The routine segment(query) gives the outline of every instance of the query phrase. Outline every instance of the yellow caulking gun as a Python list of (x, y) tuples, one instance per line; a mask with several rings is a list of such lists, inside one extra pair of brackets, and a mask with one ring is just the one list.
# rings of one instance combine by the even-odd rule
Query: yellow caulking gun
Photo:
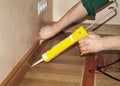
[(70, 35), (62, 41), (56, 45), (46, 52), (47, 53), (42, 54), (42, 59), (41, 59), (34, 64), (33, 63), (32, 67), (38, 64), (39, 63), (43, 62), (41, 61), (47, 62), (51, 61), (53, 59), (64, 51), (71, 46), (77, 42), (81, 39), (87, 36), (88, 34), (86, 30), (85, 30), (83, 26), (82, 26), (77, 29)]
[(88, 35), (87, 30), (97, 23), (98, 22), (103, 19), (107, 16), (114, 11), (115, 11), (118, 6), (116, 4), (116, 8), (115, 8), (109, 12), (104, 15), (93, 23), (88, 27), (86, 29), (82, 26), (81, 26), (77, 29), (69, 36), (59, 43), (46, 52), (47, 53), (42, 54), (42, 58), (35, 63), (30, 67), (32, 67), (44, 61), (45, 62), (49, 62), (50, 61), (60, 54), (71, 46), (77, 42), (81, 39), (87, 36)]

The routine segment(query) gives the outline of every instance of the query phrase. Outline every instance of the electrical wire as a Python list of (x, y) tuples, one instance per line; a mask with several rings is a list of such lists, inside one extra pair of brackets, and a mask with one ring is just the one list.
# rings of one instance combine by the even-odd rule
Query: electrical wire
[(120, 82), (120, 79), (117, 78), (107, 73), (102, 71), (101, 69), (102, 69), (115, 64), (119, 62), (120, 62), (120, 59), (117, 60), (104, 66), (99, 67), (98, 65), (97, 69), (98, 71), (110, 78)]
[[(107, 73), (106, 74), (107, 67), (115, 64), (119, 62), (120, 62), (120, 59), (115, 60), (115, 61), (105, 65), (105, 58), (102, 53), (103, 52), (98, 52), (100, 53), (96, 53), (95, 58), (94, 65), (94, 69), (92, 69), (88, 70), (88, 73), (93, 74), (103, 74), (108, 77), (115, 80), (120, 82), (120, 79), (117, 78)], [(103, 66), (98, 66), (98, 61), (100, 61), (101, 59), (101, 65)], [(97, 70), (97, 71), (96, 72), (96, 70)]]

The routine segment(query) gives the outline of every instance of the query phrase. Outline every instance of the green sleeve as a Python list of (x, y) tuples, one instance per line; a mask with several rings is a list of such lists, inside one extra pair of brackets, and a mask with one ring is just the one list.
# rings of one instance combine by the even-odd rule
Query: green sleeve
[(109, 2), (109, 0), (82, 0), (83, 5), (86, 9), (88, 13), (88, 16), (95, 17), (96, 13), (95, 15), (95, 11), (103, 6)]

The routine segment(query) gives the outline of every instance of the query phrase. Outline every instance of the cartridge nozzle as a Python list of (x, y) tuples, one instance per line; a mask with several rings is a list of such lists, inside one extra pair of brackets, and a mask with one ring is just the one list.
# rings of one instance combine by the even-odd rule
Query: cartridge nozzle
[(34, 63), (31, 67), (33, 67), (38, 64), (44, 61), (42, 58), (41, 59)]

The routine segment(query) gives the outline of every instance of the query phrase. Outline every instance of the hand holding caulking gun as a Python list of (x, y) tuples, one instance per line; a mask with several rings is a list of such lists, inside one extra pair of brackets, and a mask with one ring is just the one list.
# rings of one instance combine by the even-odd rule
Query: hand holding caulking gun
[(87, 30), (89, 29), (98, 22), (103, 19), (111, 13), (117, 9), (118, 5), (116, 1), (117, 0), (114, 1), (116, 5), (116, 7), (109, 12), (108, 12), (105, 14), (100, 18), (90, 25), (89, 27), (85, 28), (82, 26), (77, 29), (69, 36), (59, 43), (45, 53), (43, 55), (42, 53), (42, 58), (35, 63), (30, 67), (32, 67), (44, 61), (44, 62), (48, 62), (55, 58), (56, 56), (60, 54), (68, 48), (73, 45), (81, 39), (87, 36), (88, 35)]

